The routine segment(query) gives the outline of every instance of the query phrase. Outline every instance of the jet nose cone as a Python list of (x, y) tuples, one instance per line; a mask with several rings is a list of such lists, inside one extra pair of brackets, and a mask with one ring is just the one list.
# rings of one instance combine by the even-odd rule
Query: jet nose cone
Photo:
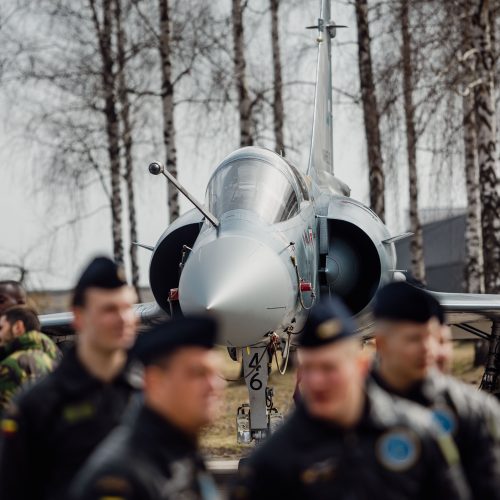
[(179, 295), (181, 308), (184, 313), (209, 313), (219, 321), (221, 341), (236, 346), (246, 346), (259, 341), (266, 333), (276, 330), (283, 321), (285, 314), (293, 306), (294, 298), (291, 278), (279, 255), (266, 245), (254, 239), (238, 236), (223, 236), (200, 247), (190, 255), (181, 275), (179, 286)]

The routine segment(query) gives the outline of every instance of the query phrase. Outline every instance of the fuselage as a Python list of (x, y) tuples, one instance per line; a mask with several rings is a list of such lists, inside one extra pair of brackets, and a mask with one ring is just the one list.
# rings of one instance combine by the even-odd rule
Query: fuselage
[(216, 316), (221, 326), (223, 340), (227, 345), (236, 346), (251, 345), (259, 341), (268, 333), (297, 332), (301, 329), (309, 308), (320, 294), (317, 277), (318, 259), (315, 210), (310, 181), (282, 157), (268, 150), (255, 147), (249, 147), (235, 151), (224, 160), (211, 177), (207, 189), (207, 207), (220, 221), (218, 229), (205, 222), (180, 277), (179, 294), (181, 308), (184, 313), (207, 313)]

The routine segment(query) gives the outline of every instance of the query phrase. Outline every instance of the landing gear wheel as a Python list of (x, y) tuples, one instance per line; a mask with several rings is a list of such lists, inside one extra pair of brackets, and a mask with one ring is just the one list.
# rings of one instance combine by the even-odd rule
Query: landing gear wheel
[(237, 350), (237, 348), (235, 347), (227, 347), (227, 350), (230, 357), (234, 362), (238, 361)]

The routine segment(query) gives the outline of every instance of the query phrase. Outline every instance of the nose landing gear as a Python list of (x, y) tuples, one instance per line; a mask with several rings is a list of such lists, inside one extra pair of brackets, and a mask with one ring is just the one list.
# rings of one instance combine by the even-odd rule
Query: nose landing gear
[(241, 444), (250, 444), (253, 440), (257, 443), (263, 440), (279, 426), (283, 419), (279, 411), (274, 407), (273, 398), (274, 394), (273, 389), (268, 387), (268, 382), (271, 371), (272, 349), (274, 344), (267, 341), (260, 344), (243, 348), (243, 373), (249, 394), (249, 404), (243, 404), (238, 408), (236, 417), (237, 429), (237, 441)]

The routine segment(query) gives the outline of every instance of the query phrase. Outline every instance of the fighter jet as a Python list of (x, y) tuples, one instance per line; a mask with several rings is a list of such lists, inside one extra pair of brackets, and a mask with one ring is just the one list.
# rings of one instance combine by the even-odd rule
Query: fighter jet
[[(286, 158), (270, 150), (257, 147), (247, 147), (236, 150), (221, 161), (208, 182), (205, 203), (198, 202), (158, 161), (149, 165), (150, 174), (164, 176), (192, 201), (195, 207), (180, 217), (168, 227), (151, 250), (150, 284), (157, 304), (138, 306), (138, 313), (146, 321), (158, 315), (160, 309), (171, 315), (188, 314), (207, 314), (217, 318), (221, 331), (220, 341), (236, 361), (241, 354), (244, 378), (248, 387), (250, 403), (237, 409), (238, 441), (246, 442), (263, 440), (282, 418), (272, 401), (273, 391), (268, 386), (269, 368), (274, 357), (281, 371), (285, 371), (294, 339), (301, 331), (310, 309), (321, 296), (333, 294), (341, 297), (355, 316), (360, 326), (360, 335), (370, 335), (370, 307), (376, 291), (387, 282), (405, 277), (396, 267), (395, 240), (406, 237), (409, 233), (393, 236), (377, 215), (369, 208), (350, 197), (350, 188), (334, 175), (333, 160), (331, 43), (339, 26), (331, 21), (330, 0), (322, 0), (320, 17), (315, 25), (308, 27), (317, 31), (318, 56), (310, 157), (307, 167), (295, 166)], [(495, 388), (498, 368), (494, 354), (500, 340), (500, 327), (493, 328), (493, 335), (487, 334), (473, 322), (490, 321), (494, 326), (500, 311), (500, 298), (492, 295), (436, 294), (449, 313), (449, 321), (468, 332), (492, 340), (488, 374), (489, 388)], [(64, 323), (69, 318), (61, 316), (41, 318), (46, 327)]]

